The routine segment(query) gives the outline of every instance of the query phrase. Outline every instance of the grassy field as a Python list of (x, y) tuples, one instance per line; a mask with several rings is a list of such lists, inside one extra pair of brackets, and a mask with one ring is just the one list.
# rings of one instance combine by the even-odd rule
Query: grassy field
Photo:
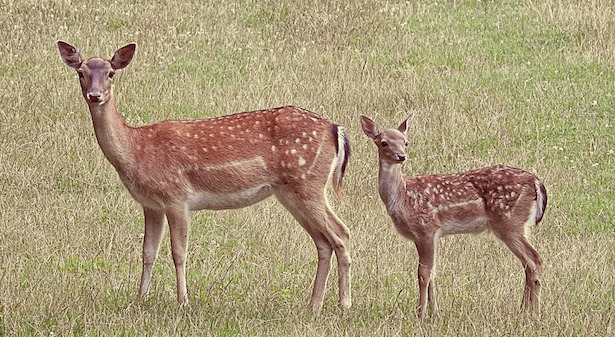
[[(0, 336), (59, 335), (365, 336), (448, 335), (523, 336), (615, 336), (615, 2), (607, 0), (483, 1), (216, 1), (212, 2), (151, 0), (109, 1), (0, 0), (0, 157)], [(312, 316), (307, 305), (316, 266), (316, 251), (309, 236), (273, 198), (243, 210), (193, 213), (188, 265), (189, 306), (182, 310), (175, 301), (175, 280), (167, 233), (158, 260), (148, 301), (140, 302), (136, 297), (141, 268), (142, 213), (100, 151), (75, 73), (62, 63), (55, 42), (60, 39), (77, 46), (84, 56), (110, 56), (118, 47), (136, 41), (138, 51), (131, 65), (114, 78), (121, 113), (129, 124), (140, 125), (169, 118), (194, 119), (290, 104), (310, 109), (345, 127), (354, 150), (343, 186), (350, 205), (333, 201), (334, 209), (352, 231), (353, 307), (345, 313), (337, 309), (336, 269), (331, 272), (323, 312)], [(544, 221), (533, 230), (531, 241), (545, 260), (540, 314), (519, 315), (524, 275), (519, 261), (491, 235), (447, 237), (440, 241), (437, 263), (439, 314), (417, 323), (416, 248), (397, 234), (377, 194), (377, 150), (361, 131), (358, 116), (365, 113), (382, 126), (396, 126), (411, 112), (415, 114), (405, 174), (453, 172), (499, 163), (522, 167), (542, 177), (550, 196)]]

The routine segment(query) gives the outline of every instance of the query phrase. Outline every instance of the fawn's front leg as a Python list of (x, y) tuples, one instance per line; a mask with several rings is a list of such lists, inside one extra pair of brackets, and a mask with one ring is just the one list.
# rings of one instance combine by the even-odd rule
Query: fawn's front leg
[(422, 238), (421, 241), (415, 242), (419, 256), (418, 272), (419, 296), (418, 315), (419, 319), (424, 319), (427, 302), (429, 302), (429, 306), (433, 314), (437, 311), (436, 304), (434, 286), (431, 274), (434, 265), (435, 255), (435, 244), (432, 237), (425, 239)]

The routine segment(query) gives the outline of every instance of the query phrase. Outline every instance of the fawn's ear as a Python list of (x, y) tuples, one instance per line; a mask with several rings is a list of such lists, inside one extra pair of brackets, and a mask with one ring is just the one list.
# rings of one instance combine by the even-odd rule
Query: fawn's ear
[(77, 69), (79, 68), (82, 62), (82, 59), (76, 48), (69, 44), (62, 41), (58, 41), (57, 44), (62, 58), (66, 65), (72, 68)]
[(413, 116), (413, 114), (411, 114), (407, 119), (403, 121), (397, 129), (405, 135), (406, 135), (412, 124)]
[(379, 134), (380, 133), (377, 126), (372, 120), (367, 117), (361, 114), (360, 119), (362, 126), (362, 128), (365, 134), (372, 139), (375, 140), (376, 138)]
[(116, 70), (124, 68), (130, 63), (135, 53), (136, 48), (136, 44), (132, 43), (134, 44), (129, 44), (119, 49), (115, 52), (113, 57), (110, 62), (113, 69)]

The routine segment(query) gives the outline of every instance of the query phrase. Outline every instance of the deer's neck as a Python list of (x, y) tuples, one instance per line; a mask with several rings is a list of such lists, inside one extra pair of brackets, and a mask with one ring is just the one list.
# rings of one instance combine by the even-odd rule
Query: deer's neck
[(133, 128), (126, 124), (118, 112), (114, 96), (111, 94), (109, 99), (104, 104), (100, 105), (89, 104), (89, 107), (97, 140), (102, 151), (111, 164), (119, 171), (125, 171), (129, 169), (131, 164), (131, 153), (130, 146), (133, 142)]
[(406, 187), (405, 178), (401, 170), (401, 164), (392, 164), (380, 161), (379, 168), (379, 193), (382, 200), (386, 206), (389, 212), (395, 208), (397, 204), (403, 201), (406, 193)]

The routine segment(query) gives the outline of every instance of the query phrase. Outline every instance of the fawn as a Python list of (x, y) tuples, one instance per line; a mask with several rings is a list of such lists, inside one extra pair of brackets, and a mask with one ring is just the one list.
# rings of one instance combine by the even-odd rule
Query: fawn
[(488, 230), (494, 233), (522, 262), (526, 275), (522, 306), (526, 310), (537, 310), (539, 305), (540, 276), (542, 269), (542, 258), (527, 240), (527, 233), (530, 227), (540, 222), (546, 209), (547, 197), (545, 186), (535, 175), (520, 169), (500, 165), (454, 174), (438, 174), (406, 177), (401, 170), (402, 163), (406, 160), (407, 134), (412, 122), (412, 116), (401, 123), (397, 129), (387, 129), (380, 131), (377, 125), (366, 116), (361, 116), (360, 120), (365, 134), (372, 139), (378, 148), (379, 165), (378, 184), (380, 196), (397, 231), (406, 238), (414, 241), (419, 255), (418, 273), (419, 293), (418, 315), (421, 320), (425, 316), (427, 302), (433, 314), (437, 312), (434, 281), (431, 272), (434, 266), (437, 241), (441, 236), (466, 233), (478, 233)]

